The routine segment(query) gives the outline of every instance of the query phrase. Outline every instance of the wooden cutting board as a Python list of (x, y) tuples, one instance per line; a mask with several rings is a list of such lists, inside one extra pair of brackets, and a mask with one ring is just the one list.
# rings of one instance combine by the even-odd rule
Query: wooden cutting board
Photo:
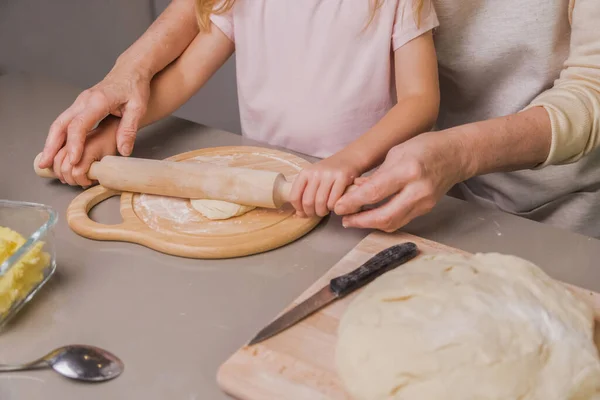
[[(347, 306), (360, 291), (357, 291), (323, 309), (285, 331), (252, 347), (244, 347), (231, 356), (220, 368), (217, 375), (218, 384), (223, 391), (236, 398), (243, 400), (319, 400), (332, 399), (339, 400), (351, 398), (344, 390), (335, 370), (334, 357), (338, 324)], [(372, 233), (361, 242), (338, 263), (289, 306), (286, 310), (299, 303), (329, 283), (331, 279), (354, 269), (380, 251), (395, 244), (410, 241), (416, 243), (420, 251), (420, 255), (442, 253), (465, 253), (459, 250), (404, 233), (390, 234)], [(594, 307), (597, 321), (600, 314), (600, 294), (567, 285)]]
[[(84, 192), (73, 200), (67, 211), (67, 221), (75, 232), (90, 239), (133, 242), (172, 255), (194, 258), (225, 258), (245, 256), (270, 250), (292, 242), (309, 232), (320, 222), (321, 218), (296, 218), (292, 205), (288, 204), (279, 209), (268, 209), (258, 208), (244, 215), (226, 220), (208, 220), (193, 208), (189, 200), (141, 194), (123, 193), (121, 197), (120, 210), (123, 222), (116, 225), (104, 225), (90, 219), (88, 214), (94, 206), (108, 198), (122, 193), (97, 186)], [(203, 163), (280, 172), (289, 180), (293, 179), (301, 169), (311, 164), (307, 161), (292, 154), (266, 148), (243, 146), (229, 146), (196, 150), (169, 158), (174, 161)]]

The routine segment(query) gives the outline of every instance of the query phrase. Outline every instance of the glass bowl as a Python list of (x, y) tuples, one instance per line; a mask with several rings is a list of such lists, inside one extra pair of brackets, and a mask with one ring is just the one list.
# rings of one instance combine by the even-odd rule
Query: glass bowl
[(51, 207), (39, 204), (4, 200), (0, 200), (0, 330), (24, 305), (29, 302), (54, 273), (56, 268), (53, 231), (57, 220), (57, 214)]

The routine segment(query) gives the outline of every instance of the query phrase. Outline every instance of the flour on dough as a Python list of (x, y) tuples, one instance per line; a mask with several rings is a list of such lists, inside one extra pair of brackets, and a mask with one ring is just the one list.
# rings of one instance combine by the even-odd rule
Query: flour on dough
[(252, 210), (256, 207), (236, 204), (224, 201), (204, 199), (195, 199), (190, 201), (192, 206), (195, 209), (208, 219), (215, 220), (222, 220), (243, 215)]
[(340, 322), (336, 352), (336, 367), (346, 389), (355, 399), (450, 400), (587, 400), (600, 398), (600, 361), (593, 340), (594, 317), (592, 308), (534, 265), (517, 257), (495, 254), (479, 254), (472, 257), (456, 255), (443, 255), (422, 257), (381, 276), (354, 299)]

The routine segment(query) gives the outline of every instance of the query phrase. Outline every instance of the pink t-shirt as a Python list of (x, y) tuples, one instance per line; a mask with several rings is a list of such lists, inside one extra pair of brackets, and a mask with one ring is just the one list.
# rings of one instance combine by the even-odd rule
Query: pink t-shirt
[(436, 27), (438, 22), (433, 5), (426, 0), (418, 26), (413, 11), (413, 0), (385, 0), (372, 23), (365, 29), (371, 10), (371, 0), (237, 0), (228, 14), (211, 16), (214, 24), (235, 42), (239, 104), (243, 135), (250, 138), (316, 157), (327, 157), (340, 150), (363, 134), (379, 121), (393, 105), (393, 51), (411, 40)]

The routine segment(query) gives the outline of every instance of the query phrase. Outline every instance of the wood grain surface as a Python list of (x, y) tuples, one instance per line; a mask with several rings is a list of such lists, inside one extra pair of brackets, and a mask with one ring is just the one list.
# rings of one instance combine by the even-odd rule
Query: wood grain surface
[[(223, 391), (238, 399), (245, 400), (267, 400), (274, 399), (297, 400), (352, 399), (344, 390), (335, 370), (334, 357), (338, 324), (347, 306), (361, 290), (335, 302), (283, 332), (254, 346), (241, 348), (228, 359), (220, 368), (217, 375), (218, 384)], [(416, 243), (421, 255), (443, 253), (466, 253), (459, 250), (404, 233), (386, 234), (377, 232), (369, 235), (313, 285), (289, 306), (286, 310), (299, 303), (329, 283), (330, 279), (353, 270), (378, 252), (392, 245), (409, 241)], [(579, 296), (590, 302), (594, 308), (597, 321), (600, 314), (600, 294), (567, 285)]]
[[(84, 192), (73, 200), (67, 211), (67, 219), (70, 227), (81, 236), (97, 240), (125, 241), (142, 245), (167, 254), (192, 258), (229, 258), (249, 255), (271, 250), (289, 243), (308, 233), (320, 222), (321, 218), (296, 218), (292, 205), (287, 204), (279, 209), (258, 208), (244, 215), (226, 220), (212, 221), (204, 217), (192, 207), (189, 199), (171, 198), (144, 194), (122, 193), (120, 205), (120, 211), (123, 221), (116, 225), (103, 225), (89, 218), (89, 211), (101, 201), (121, 193), (101, 186), (96, 186)], [(280, 172), (289, 180), (293, 179), (299, 171), (311, 163), (299, 157), (280, 151), (256, 147), (240, 146), (228, 146), (196, 150), (172, 157), (168, 160), (183, 162), (209, 163), (216, 165)]]

